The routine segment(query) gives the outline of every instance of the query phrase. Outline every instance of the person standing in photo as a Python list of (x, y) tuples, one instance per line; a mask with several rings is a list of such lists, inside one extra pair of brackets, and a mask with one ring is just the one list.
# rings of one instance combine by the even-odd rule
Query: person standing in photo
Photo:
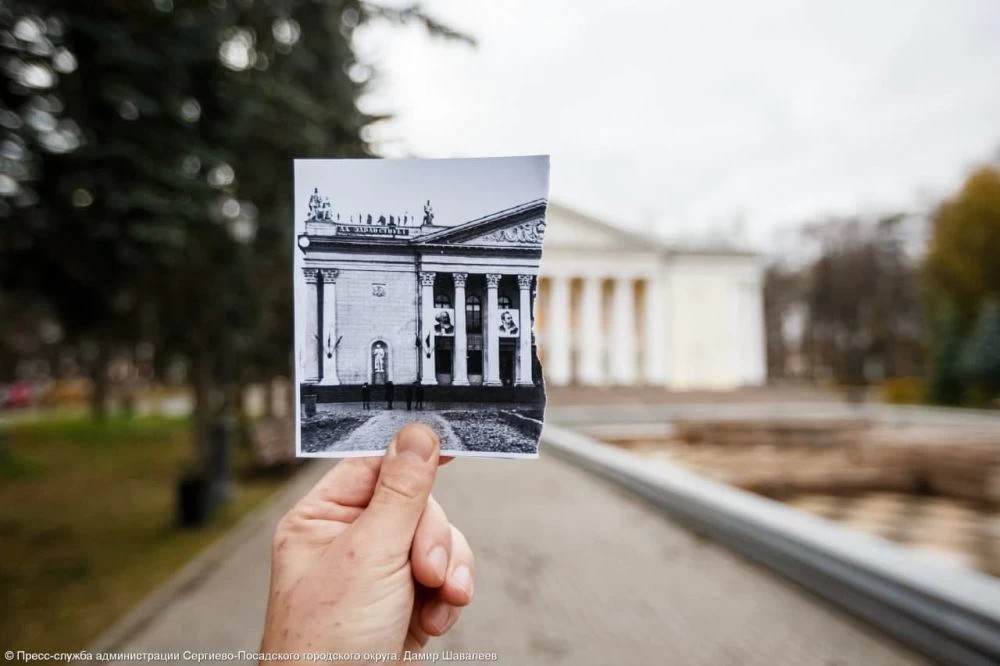
[(370, 386), (368, 382), (364, 382), (361, 388), (361, 394), (363, 405), (363, 409), (368, 410), (370, 409)]
[(392, 381), (386, 381), (386, 389), (385, 393), (386, 395), (387, 409), (391, 410), (393, 409), (394, 395), (394, 385)]
[(415, 382), (416, 404), (416, 408), (421, 411), (424, 407), (424, 388), (422, 384), (418, 382)]
[(414, 394), (414, 388), (412, 384), (406, 387), (405, 395), (406, 401), (406, 407), (407, 411), (411, 411)]

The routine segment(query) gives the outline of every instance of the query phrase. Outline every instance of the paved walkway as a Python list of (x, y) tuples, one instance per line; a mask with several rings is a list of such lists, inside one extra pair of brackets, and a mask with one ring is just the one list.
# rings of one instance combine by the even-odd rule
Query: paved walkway
[[(476, 601), (447, 639), (432, 643), (431, 648), (497, 652), (503, 665), (695, 664), (798, 665), (813, 664), (910, 664), (923, 662), (902, 647), (779, 578), (720, 547), (686, 531), (643, 502), (544, 453), (539, 461), (458, 460), (442, 470), (436, 494), (478, 553)], [(118, 649), (161, 651), (257, 649), (267, 586), (270, 531), (282, 508), (277, 506), (265, 529), (257, 530), (216, 568), (197, 580)], [(290, 495), (299, 494), (325, 467), (317, 463), (295, 481)]]
[(390, 411), (377, 406), (372, 409), (363, 409), (360, 403), (327, 403), (320, 406), (317, 415), (303, 419), (302, 441), (305, 452), (359, 451), (383, 451), (392, 437), (405, 423), (416, 422), (427, 424), (437, 432), (442, 442), (442, 450), (448, 452), (491, 452), (499, 454), (532, 454), (536, 452), (541, 426), (534, 409), (522, 409), (510, 403), (456, 403), (438, 404), (428, 403), (426, 409), (406, 410), (404, 405)]
[(407, 423), (418, 422), (426, 424), (438, 432), (443, 450), (461, 450), (465, 448), (448, 421), (432, 411), (411, 411), (395, 409), (378, 412), (366, 422), (353, 431), (338, 449), (348, 451), (385, 449), (387, 443), (386, 434), (396, 432)]

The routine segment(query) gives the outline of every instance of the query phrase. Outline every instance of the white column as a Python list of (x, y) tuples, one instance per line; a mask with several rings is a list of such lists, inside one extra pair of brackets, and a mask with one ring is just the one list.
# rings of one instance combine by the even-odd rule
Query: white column
[(611, 363), (610, 374), (615, 384), (630, 385), (635, 382), (636, 354), (635, 333), (636, 327), (634, 301), (633, 279), (619, 277), (614, 282), (612, 301), (612, 338), (610, 350)]
[(517, 385), (528, 386), (533, 385), (532, 370), (532, 314), (531, 299), (532, 275), (518, 275), (519, 295), (519, 351)]
[(766, 381), (766, 343), (764, 333), (765, 329), (761, 283), (745, 281), (738, 284), (739, 313), (736, 324), (737, 338), (740, 342), (740, 351), (738, 361), (740, 385), (760, 385)]
[(453, 374), (453, 384), (463, 386), (468, 385), (467, 356), (466, 308), (465, 310), (466, 299), (465, 288), (468, 273), (452, 273), (454, 285), (455, 328)]
[(484, 320), (486, 331), (486, 352), (484, 360), (485, 364), (486, 377), (484, 385), (497, 386), (501, 384), (499, 370), (499, 352), (498, 291), (499, 282), (502, 276), (498, 274), (486, 274), (487, 288), (487, 306)]
[(664, 328), (665, 314), (664, 290), (656, 278), (645, 279), (644, 301), (643, 305), (644, 311), (643, 358), (643, 380), (650, 385), (661, 385), (665, 383), (665, 377), (664, 368), (668, 342)]
[(554, 385), (568, 385), (572, 379), (571, 355), (570, 278), (560, 276), (550, 278), (549, 303), (549, 313), (546, 322), (546, 360), (545, 367), (551, 380)]
[(584, 279), (579, 316), (580, 352), (578, 377), (583, 384), (599, 385), (604, 383), (602, 300), (602, 279), (598, 277), (588, 277)]
[(301, 362), (302, 382), (307, 383), (315, 383), (319, 382), (320, 372), (318, 355), (319, 335), (318, 289), (319, 270), (315, 268), (303, 268), (306, 284), (306, 307), (303, 337), (303, 354)]
[(322, 378), (320, 383), (324, 385), (339, 385), (339, 381), (337, 369), (337, 354), (336, 350), (337, 342), (336, 311), (336, 279), (339, 272), (335, 269), (322, 269), (323, 293), (323, 305), (321, 355)]
[(421, 385), (432, 385), (437, 383), (435, 369), (433, 301), (434, 301), (433, 291), (436, 273), (432, 272), (421, 272), (419, 276), (421, 285), (421, 346), (420, 350), (421, 358)]

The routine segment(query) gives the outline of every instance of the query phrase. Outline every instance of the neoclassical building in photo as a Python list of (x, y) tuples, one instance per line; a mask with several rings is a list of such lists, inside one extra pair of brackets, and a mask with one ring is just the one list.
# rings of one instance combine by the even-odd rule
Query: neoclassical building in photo
[[(538, 393), (542, 380), (532, 334), (532, 316), (545, 224), (546, 201), (527, 202), (452, 226), (436, 226), (431, 201), (425, 204), (424, 216), (363, 215), (343, 221), (329, 210), (317, 192), (309, 206), (310, 216), (296, 242), (303, 255), (301, 279), (305, 282), (305, 318), (298, 360), (304, 385), (315, 385), (319, 399), (357, 399), (355, 394), (327, 387), (416, 383), (438, 387), (504, 387), (522, 390), (485, 392), (518, 400)], [(484, 391), (434, 391), (428, 398), (466, 399)]]
[[(680, 248), (621, 229), (559, 205), (534, 200), (451, 226), (436, 225), (429, 201), (422, 219), (366, 216), (341, 221), (319, 199), (298, 239), (306, 297), (306, 315), (299, 352), (300, 375), (321, 399), (350, 399), (345, 386), (418, 383), (439, 387), (507, 387), (525, 394), (541, 384), (540, 357), (548, 385), (651, 385), (680, 390), (726, 389), (763, 384), (766, 378), (761, 259), (751, 252), (721, 247)], [(460, 400), (469, 394), (448, 389), (437, 396)], [(540, 275), (537, 267), (544, 240), (545, 252)]]

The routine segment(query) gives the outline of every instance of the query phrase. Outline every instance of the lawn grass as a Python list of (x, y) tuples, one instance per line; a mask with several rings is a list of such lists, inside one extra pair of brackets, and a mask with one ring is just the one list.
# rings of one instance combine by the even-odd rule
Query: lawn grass
[(175, 485), (193, 453), (187, 420), (162, 417), (127, 418), (114, 416), (99, 425), (85, 417), (57, 417), (8, 425), (8, 443), (0, 453), (0, 644), (6, 648), (45, 651), (82, 649), (100, 633), (282, 484), (281, 476), (250, 474), (250, 452), (239, 450), (233, 456), (239, 482), (234, 499), (220, 509), (209, 527), (182, 531), (175, 523)]

